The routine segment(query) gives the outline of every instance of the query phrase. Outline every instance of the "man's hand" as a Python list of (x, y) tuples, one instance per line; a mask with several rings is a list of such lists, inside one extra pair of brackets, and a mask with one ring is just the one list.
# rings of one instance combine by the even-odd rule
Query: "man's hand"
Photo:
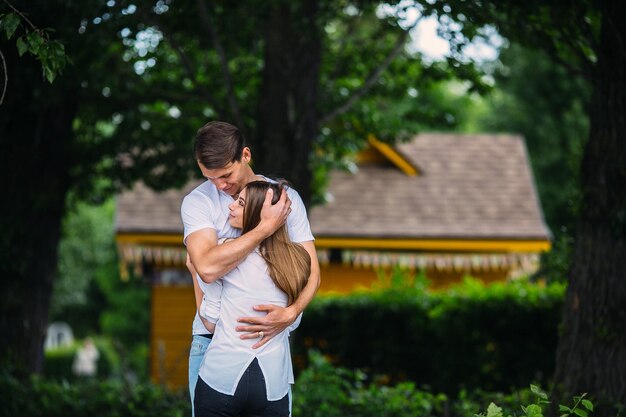
[(261, 219), (258, 227), (260, 228), (269, 236), (281, 227), (286, 222), (291, 210), (291, 200), (288, 198), (286, 190), (283, 189), (279, 200), (273, 205), (271, 204), (273, 197), (273, 191), (270, 187), (266, 193), (265, 200), (260, 215)]
[(264, 345), (275, 336), (284, 330), (295, 321), (298, 315), (294, 310), (289, 307), (284, 308), (279, 306), (278, 305), (262, 305), (254, 306), (254, 310), (267, 312), (267, 315), (262, 317), (243, 317), (238, 319), (238, 322), (249, 324), (246, 326), (237, 326), (235, 331), (247, 333), (240, 336), (241, 339), (258, 339), (262, 331), (262, 336), (258, 342), (251, 347), (255, 349)]

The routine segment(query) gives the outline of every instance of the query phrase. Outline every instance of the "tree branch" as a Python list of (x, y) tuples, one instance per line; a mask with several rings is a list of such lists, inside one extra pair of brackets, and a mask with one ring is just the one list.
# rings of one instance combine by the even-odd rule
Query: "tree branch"
[(6, 65), (6, 61), (4, 55), (0, 49), (0, 59), (1, 59), (4, 71), (4, 84), (0, 98), (0, 105), (2, 105), (7, 90), (8, 82), (8, 70)]
[(5, 4), (6, 4), (16, 13), (29, 24), (33, 31), (34, 31), (41, 34), (44, 32), (42, 30), (37, 28), (23, 13), (16, 8), (7, 0), (3, 0)]
[(375, 83), (377, 82), (381, 75), (388, 67), (391, 63), (400, 53), (403, 50), (405, 43), (410, 31), (414, 28), (421, 19), (421, 17), (419, 17), (412, 26), (403, 31), (403, 32), (398, 38), (393, 48), (386, 57), (383, 62), (374, 69), (368, 76), (362, 85), (357, 89), (353, 93), (346, 101), (346, 102), (322, 117), (320, 118), (319, 125), (324, 125), (336, 117), (350, 110), (358, 100), (365, 96)]
[(329, 76), (329, 82), (335, 82), (343, 66), (344, 61), (340, 59), (344, 52), (347, 46), (349, 40), (351, 36), (355, 31), (359, 21), (361, 20), (362, 15), (358, 15), (353, 20), (352, 18), (347, 26), (346, 32), (342, 38), (338, 49), (337, 56), (338, 58), (335, 62), (335, 66), (333, 70)]
[(190, 78), (198, 88), (209, 103), (220, 113), (224, 113), (224, 109), (219, 105), (217, 101), (213, 96), (198, 80), (196, 76), (196, 73), (191, 62), (191, 61), (178, 42), (174, 38), (170, 36), (164, 35), (167, 40), (176, 52), (177, 53), (185, 71)]
[(194, 83), (198, 89), (213, 108), (219, 113), (224, 113), (224, 108), (218, 104), (218, 101), (213, 96), (198, 80), (191, 61), (178, 42), (170, 34), (169, 30), (163, 23), (158, 21), (148, 13), (143, 12), (142, 15), (150, 25), (160, 28), (164, 38), (171, 46), (178, 56), (187, 75)]
[[(542, 41), (543, 47), (551, 59), (564, 68), (573, 75), (578, 76), (589, 80), (590, 74), (592, 73), (593, 67), (588, 58), (573, 44), (563, 39), (568, 37), (566, 36), (561, 36), (556, 42), (553, 35), (538, 28), (537, 33), (539, 37)], [(566, 46), (580, 59), (581, 63), (580, 67), (577, 67), (567, 60), (563, 58), (556, 43), (559, 42)]]
[[(563, 17), (561, 13), (557, 13), (555, 9), (550, 11), (550, 19), (554, 27), (559, 27), (559, 23), (562, 30), (557, 31), (556, 41), (553, 37), (551, 41), (555, 51), (555, 58), (571, 72), (586, 74), (591, 74), (593, 70), (593, 63), (585, 53), (583, 48), (577, 40), (582, 38), (588, 40), (591, 49), (593, 50), (594, 41), (591, 31), (585, 31), (588, 27), (584, 20), (587, 11), (578, 9), (572, 11), (573, 19), (576, 23), (573, 28), (571, 24), (562, 24)], [(580, 63), (582, 70), (578, 70), (569, 65), (563, 63), (567, 60), (560, 57), (559, 50), (557, 43), (563, 45)], [(546, 39), (552, 37), (543, 30), (539, 29)], [(578, 32), (578, 28), (582, 26), (582, 30)]]
[(222, 74), (226, 84), (229, 104), (233, 115), (239, 129), (245, 130), (241, 113), (235, 94), (231, 75), (228, 66), (228, 60), (219, 39), (215, 26), (212, 21), (207, 6), (203, 0), (198, 0), (197, 3), (201, 19), (208, 31), (216, 51), (219, 57)]

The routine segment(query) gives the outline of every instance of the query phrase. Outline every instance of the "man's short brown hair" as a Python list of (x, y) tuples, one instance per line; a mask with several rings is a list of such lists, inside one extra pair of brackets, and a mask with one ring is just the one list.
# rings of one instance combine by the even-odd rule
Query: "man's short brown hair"
[(213, 121), (206, 124), (198, 130), (194, 145), (194, 155), (195, 159), (208, 169), (219, 169), (224, 167), (233, 162), (241, 160), (245, 141), (243, 135), (236, 126), (225, 122)]

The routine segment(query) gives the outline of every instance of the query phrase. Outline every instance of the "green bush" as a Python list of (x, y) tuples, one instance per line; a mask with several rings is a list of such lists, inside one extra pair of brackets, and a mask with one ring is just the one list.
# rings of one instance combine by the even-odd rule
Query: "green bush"
[[(535, 386), (508, 394), (477, 391), (469, 393), (463, 391), (456, 397), (433, 393), (429, 391), (417, 389), (413, 383), (401, 383), (390, 386), (367, 377), (362, 371), (333, 366), (319, 352), (311, 351), (309, 357), (310, 366), (299, 375), (293, 390), (293, 417), (300, 417), (471, 417), (497, 417), (512, 416), (543, 417), (543, 410), (547, 405), (547, 395)], [(126, 384), (118, 381), (90, 379), (78, 382), (52, 381), (32, 376), (27, 382), (16, 379), (8, 369), (0, 367), (0, 397), (2, 401), (0, 416), (41, 417), (143, 417), (151, 416), (178, 417), (189, 416), (191, 412), (189, 400), (186, 389), (175, 393), (150, 383)], [(594, 405), (583, 396), (574, 398), (572, 406), (561, 406), (559, 411), (567, 417), (588, 417)]]
[(530, 381), (543, 382), (552, 375), (564, 289), (562, 284), (552, 284), (546, 287), (528, 282), (499, 283), (486, 286), (468, 279), (464, 284), (442, 293), (428, 293), (417, 287), (393, 288), (385, 291), (344, 296), (319, 297), (307, 308), (301, 324), (293, 336), (293, 350), (296, 362), (302, 370), (307, 364), (306, 355), (309, 348), (317, 349), (332, 360), (334, 364), (354, 369), (362, 369), (371, 375), (378, 375), (393, 382), (410, 381), (434, 391), (455, 395), (464, 388), (503, 391), (522, 388)]
[(78, 344), (71, 345), (73, 346), (50, 350), (45, 352), (44, 367), (44, 375), (49, 378), (60, 380), (64, 379), (67, 380), (73, 380), (75, 377), (72, 372), (72, 367), (75, 356), (79, 346)]
[(413, 383), (401, 383), (395, 386), (381, 386), (375, 383), (366, 383), (366, 376), (360, 371), (353, 372), (346, 369), (334, 367), (318, 353), (312, 352), (310, 359), (311, 366), (301, 374), (295, 384), (293, 394), (293, 417), (333, 417), (356, 416), (364, 417), (429, 416), (442, 416), (447, 399), (445, 395), (434, 395), (428, 392), (417, 390)]
[(3, 370), (0, 374), (0, 397), (2, 401), (0, 416), (40, 417), (141, 417), (156, 416), (181, 417), (191, 415), (189, 399), (185, 392), (172, 393), (161, 387), (148, 383), (144, 384), (130, 385), (111, 380), (101, 381), (90, 379), (73, 383), (52, 381), (34, 377), (26, 383), (18, 380)]
[[(510, 416), (520, 415), (527, 408), (519, 405), (533, 403), (539, 390), (534, 386), (516, 391), (510, 394), (476, 391), (469, 393), (462, 390), (457, 397), (450, 397), (444, 394), (434, 394), (428, 391), (417, 389), (413, 383), (400, 383), (394, 386), (389, 386), (375, 382), (368, 382), (364, 373), (358, 370), (354, 371), (340, 367), (334, 367), (318, 351), (310, 351), (309, 356), (309, 367), (299, 375), (293, 390), (293, 417), (300, 417), (388, 417), (418, 416), (423, 417), (481, 417), (479, 411), (488, 409), (492, 403), (497, 403), (503, 415)], [(486, 417), (496, 417), (491, 414)]]

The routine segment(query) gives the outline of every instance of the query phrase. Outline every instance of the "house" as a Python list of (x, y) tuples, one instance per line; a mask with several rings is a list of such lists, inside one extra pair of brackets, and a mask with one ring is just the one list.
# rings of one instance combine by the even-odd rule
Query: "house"
[[(489, 282), (531, 272), (536, 268), (540, 253), (550, 248), (549, 232), (544, 222), (523, 140), (520, 136), (502, 135), (419, 134), (409, 142), (391, 146), (370, 137), (368, 148), (360, 154), (352, 172), (332, 172), (329, 183), (326, 205), (311, 208), (309, 215), (322, 271), (320, 293), (331, 292), (344, 293), (383, 284), (394, 267), (424, 271), (434, 286), (444, 286), (469, 274)], [(117, 202), (116, 235), (123, 274), (133, 271), (148, 277), (152, 282), (151, 333), (151, 374), (154, 380), (180, 388), (187, 383), (187, 357), (194, 303), (191, 279), (184, 266), (185, 256), (179, 211), (182, 198), (200, 182), (192, 181), (182, 190), (157, 193), (139, 183), (131, 190), (120, 195)]]
[(344, 292), (363, 286), (367, 287), (378, 279), (376, 272), (394, 265), (423, 270), (433, 286), (443, 286), (469, 275), (490, 281), (528, 273), (536, 269), (540, 252), (550, 249), (549, 232), (545, 224), (535, 188), (528, 158), (522, 137), (509, 135), (419, 134), (409, 142), (392, 147), (370, 136), (370, 147), (361, 154), (355, 172), (336, 172), (332, 174), (327, 191), (327, 204), (311, 209), (310, 217), (322, 266), (325, 290)]

